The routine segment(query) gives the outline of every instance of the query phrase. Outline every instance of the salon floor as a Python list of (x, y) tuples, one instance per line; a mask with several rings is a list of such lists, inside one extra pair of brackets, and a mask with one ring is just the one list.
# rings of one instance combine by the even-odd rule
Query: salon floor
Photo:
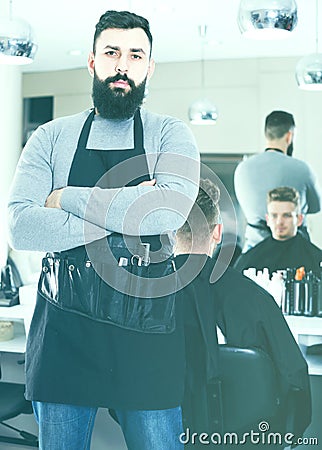
[[(126, 450), (127, 448), (124, 441), (122, 433), (118, 425), (111, 419), (106, 410), (100, 409), (98, 412), (95, 423), (92, 440), (91, 450)], [(37, 430), (37, 425), (32, 415), (25, 415), (9, 422), (11, 424), (26, 431), (31, 432), (36, 434)], [(0, 450), (31, 450), (31, 447), (20, 445), (4, 443), (0, 443)], [(0, 434), (17, 437), (17, 433), (9, 431), (7, 432), (0, 424)]]

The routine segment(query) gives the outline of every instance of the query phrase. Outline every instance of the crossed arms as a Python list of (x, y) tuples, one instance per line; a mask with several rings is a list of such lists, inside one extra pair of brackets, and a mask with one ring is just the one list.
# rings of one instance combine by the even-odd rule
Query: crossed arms
[[(183, 130), (174, 130), (181, 132), (183, 149), (186, 147), (190, 156), (186, 157), (183, 153), (166, 151), (153, 155), (153, 170), (151, 174), (156, 180), (156, 184), (148, 183), (135, 186), (111, 189), (105, 189), (101, 187), (81, 187), (67, 186), (68, 173), (71, 161), (59, 165), (59, 158), (64, 149), (59, 149), (55, 155), (55, 141), (46, 127), (41, 127), (31, 138), (23, 152), (18, 164), (9, 199), (9, 234), (12, 247), (20, 250), (59, 251), (70, 249), (102, 238), (113, 232), (136, 235), (159, 234), (180, 228), (188, 214), (198, 192), (199, 176), (199, 158), (194, 143), (185, 138)], [(171, 147), (171, 137), (166, 146)]]

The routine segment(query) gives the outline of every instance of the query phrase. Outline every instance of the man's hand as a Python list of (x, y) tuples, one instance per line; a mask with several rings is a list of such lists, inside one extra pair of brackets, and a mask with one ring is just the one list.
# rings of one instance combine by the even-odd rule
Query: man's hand
[(61, 209), (60, 201), (63, 190), (63, 188), (59, 189), (57, 189), (51, 192), (49, 196), (47, 198), (45, 203), (45, 207), (50, 208), (54, 208)]
[(144, 186), (154, 186), (156, 184), (156, 180), (154, 177), (154, 179), (146, 181), (140, 183), (139, 185)]

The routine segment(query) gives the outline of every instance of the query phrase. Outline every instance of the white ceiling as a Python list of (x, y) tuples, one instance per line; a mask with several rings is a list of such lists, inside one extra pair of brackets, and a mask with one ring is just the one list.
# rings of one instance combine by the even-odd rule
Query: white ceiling
[[(26, 20), (32, 25), (39, 47), (33, 64), (22, 67), (23, 72), (34, 72), (78, 68), (86, 66), (88, 52), (91, 48), (94, 28), (101, 14), (110, 9), (129, 10), (145, 16), (149, 20), (154, 39), (153, 56), (157, 62), (192, 61), (201, 59), (201, 42), (198, 32), (198, 25), (207, 25), (207, 41), (204, 54), (205, 59), (221, 59), (226, 58), (302, 56), (316, 51), (316, 0), (296, 0), (298, 7), (298, 24), (288, 39), (280, 41), (251, 41), (242, 37), (237, 26), (237, 12), (240, 0), (117, 0), (92, 0), (88, 1), (70, 0), (13, 0), (13, 14)], [(1, 15), (5, 15), (8, 10), (9, 0), (0, 0)], [(77, 56), (70, 56), (69, 51), (78, 50), (82, 53)], [(322, 16), (318, 27), (322, 30)]]

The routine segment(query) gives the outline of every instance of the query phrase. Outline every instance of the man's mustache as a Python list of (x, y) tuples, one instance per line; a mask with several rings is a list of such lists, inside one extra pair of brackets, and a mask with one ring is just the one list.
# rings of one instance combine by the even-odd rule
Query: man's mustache
[(115, 76), (106, 78), (104, 81), (104, 84), (108, 85), (111, 83), (112, 83), (116, 82), (120, 80), (125, 81), (129, 84), (131, 88), (135, 87), (135, 83), (131, 79), (130, 80), (126, 74), (116, 74)]

